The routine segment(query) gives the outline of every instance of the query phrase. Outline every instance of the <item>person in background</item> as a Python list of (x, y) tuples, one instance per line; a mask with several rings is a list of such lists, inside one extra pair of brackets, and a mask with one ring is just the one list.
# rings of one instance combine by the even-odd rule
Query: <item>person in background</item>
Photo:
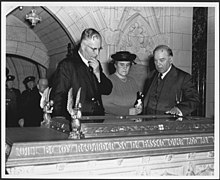
[(70, 119), (70, 115), (67, 109), (67, 105), (68, 93), (71, 87), (72, 88), (73, 100), (75, 105), (76, 95), (81, 86), (80, 102), (82, 106), (81, 109), (82, 115), (86, 115), (90, 116), (95, 115), (104, 115), (104, 110), (101, 97), (102, 94), (110, 94), (112, 89), (112, 85), (111, 81), (107, 78), (102, 69), (101, 64), (97, 58), (102, 48), (102, 39), (100, 34), (95, 29), (89, 28), (83, 31), (81, 37), (79, 45), (73, 51), (72, 55), (67, 57), (60, 62), (55, 72), (53, 82), (51, 86), (52, 88), (50, 95), (50, 100), (54, 101), (53, 111), (52, 116), (61, 116)]
[(112, 81), (113, 87), (112, 91), (110, 95), (103, 95), (102, 97), (106, 115), (135, 115), (140, 114), (142, 110), (142, 106), (136, 107), (135, 109), (134, 105), (137, 98), (137, 92), (140, 91), (140, 90), (136, 82), (129, 74), (130, 69), (136, 58), (136, 55), (131, 53), (127, 51), (119, 51), (112, 55), (111, 57), (113, 60), (113, 64), (115, 68), (115, 72), (108, 77)]
[(159, 45), (153, 50), (154, 61), (156, 69), (152, 71), (146, 80), (143, 91), (145, 96), (144, 103), (144, 114), (149, 115), (157, 115), (170, 114), (174, 115), (183, 116), (189, 115), (198, 107), (199, 101), (199, 96), (192, 82), (192, 78), (190, 74), (185, 72), (178, 68), (173, 65), (173, 52), (168, 46), (164, 45)]
[(22, 92), (21, 101), (22, 99), (22, 106), (21, 104), (22, 110), (22, 117), (19, 121), (19, 125), (22, 127), (38, 127), (41, 125), (41, 121), (43, 121), (43, 110), (40, 106), (41, 97), (44, 91), (48, 86), (48, 81), (46, 78), (42, 78), (38, 80), (37, 85), (36, 85), (34, 76), (29, 76), (25, 78), (23, 82), (25, 84), (26, 88), (27, 89)]
[(6, 80), (6, 127), (19, 127), (18, 121), (20, 117), (19, 107), (20, 107), (21, 98), (21, 94), (19, 89), (14, 88), (14, 82), (15, 76), (11, 75), (7, 75)]

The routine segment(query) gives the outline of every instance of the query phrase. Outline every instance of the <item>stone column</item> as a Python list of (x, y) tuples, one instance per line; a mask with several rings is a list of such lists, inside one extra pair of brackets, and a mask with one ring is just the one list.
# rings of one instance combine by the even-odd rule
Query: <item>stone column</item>
[(193, 81), (199, 93), (200, 100), (200, 104), (196, 112), (192, 114), (194, 115), (199, 116), (205, 116), (206, 98), (206, 76), (207, 56), (207, 26), (208, 12), (208, 8), (206, 7), (194, 7), (193, 10), (193, 18), (192, 47), (192, 71)]

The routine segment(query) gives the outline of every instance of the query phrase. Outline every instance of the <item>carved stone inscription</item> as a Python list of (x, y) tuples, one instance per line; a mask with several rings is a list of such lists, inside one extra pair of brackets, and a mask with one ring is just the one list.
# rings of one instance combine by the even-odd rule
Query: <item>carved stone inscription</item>
[(142, 138), (127, 140), (122, 139), (111, 141), (113, 140), (99, 141), (93, 142), (85, 141), (87, 142), (79, 141), (74, 141), (70, 144), (66, 143), (66, 144), (39, 145), (32, 146), (18, 147), (15, 148), (15, 156), (19, 158), (33, 156), (49, 156), (69, 154), (75, 155), (79, 154), (88, 153), (117, 152), (128, 151), (146, 150), (151, 149), (165, 148), (174, 147), (180, 147), (198, 145), (209, 145), (214, 143), (214, 136), (208, 136), (203, 135), (203, 136), (176, 137), (162, 138)]

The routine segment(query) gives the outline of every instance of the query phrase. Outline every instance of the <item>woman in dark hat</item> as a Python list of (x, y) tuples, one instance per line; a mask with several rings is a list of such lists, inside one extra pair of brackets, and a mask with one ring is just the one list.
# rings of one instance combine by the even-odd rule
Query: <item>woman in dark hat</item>
[[(136, 100), (136, 95), (139, 90), (139, 88), (135, 80), (130, 76), (128, 76), (132, 64), (137, 64), (133, 61), (136, 59), (136, 55), (131, 53), (127, 51), (119, 51), (111, 56), (115, 69), (115, 73), (111, 74), (108, 78), (112, 81), (113, 87), (112, 91), (110, 95), (103, 95), (102, 97), (103, 103), (105, 110), (106, 115), (127, 115), (131, 114), (135, 115), (140, 113), (139, 109), (134, 108), (134, 104)], [(132, 113), (130, 112), (133, 111)]]

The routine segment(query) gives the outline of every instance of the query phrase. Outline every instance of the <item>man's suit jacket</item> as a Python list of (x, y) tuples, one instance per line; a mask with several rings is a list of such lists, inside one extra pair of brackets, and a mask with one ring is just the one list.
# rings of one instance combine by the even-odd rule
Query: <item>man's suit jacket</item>
[[(165, 113), (165, 112), (169, 110), (175, 106), (179, 108), (182, 111), (183, 115), (188, 115), (196, 109), (198, 105), (199, 101), (199, 96), (192, 82), (191, 75), (172, 65), (171, 69), (170, 70), (166, 75), (163, 80), (164, 82), (163, 87), (158, 98), (157, 110), (158, 110)], [(144, 113), (146, 114), (146, 110), (150, 95), (152, 92), (154, 82), (157, 80), (158, 76), (158, 72), (154, 69), (145, 82), (144, 88), (143, 90), (145, 95), (144, 104), (144, 109), (145, 109)], [(177, 100), (181, 102), (177, 103)]]
[(41, 95), (40, 94), (38, 88), (35, 86), (32, 90), (28, 89), (23, 91), (21, 97), (21, 111), (22, 115), (21, 118), (24, 118), (24, 127), (38, 127), (41, 125), (41, 121), (43, 121), (43, 110), (40, 106)]
[(19, 89), (14, 88), (8, 89), (10, 88), (6, 88), (6, 127), (18, 127), (18, 121), (20, 117), (20, 109), (21, 97), (21, 93)]
[(104, 110), (101, 97), (102, 94), (107, 95), (111, 93), (112, 89), (112, 85), (111, 81), (107, 78), (103, 72), (100, 63), (100, 81), (99, 83), (94, 73), (90, 71), (90, 70), (82, 60), (79, 54), (77, 48), (71, 57), (68, 57), (61, 61), (58, 66), (55, 73), (50, 96), (50, 99), (54, 100), (54, 107), (53, 111), (52, 116), (65, 116), (68, 120), (70, 117), (67, 111), (67, 98), (68, 92), (71, 87), (73, 88), (73, 100), (75, 105), (76, 93), (81, 86), (81, 91), (80, 102), (82, 105), (81, 112), (82, 110), (82, 115), (104, 115)]

